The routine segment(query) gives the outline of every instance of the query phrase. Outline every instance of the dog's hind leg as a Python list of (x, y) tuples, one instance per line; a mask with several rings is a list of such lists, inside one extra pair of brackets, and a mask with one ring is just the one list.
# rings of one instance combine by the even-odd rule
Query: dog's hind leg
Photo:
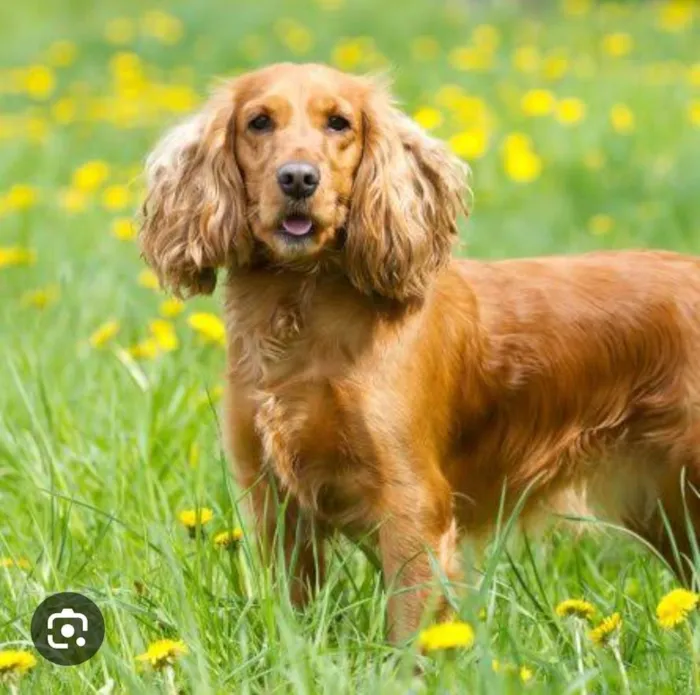
[(622, 519), (626, 526), (652, 545), (665, 560), (685, 585), (697, 584), (700, 579), (698, 573), (700, 558), (700, 458), (688, 460), (681, 466), (672, 465), (659, 479), (654, 507), (644, 516), (632, 516)]
[(591, 506), (595, 513), (622, 525), (654, 548), (686, 586), (699, 582), (700, 556), (700, 446), (696, 451), (685, 439), (661, 450), (657, 447), (632, 457), (628, 461), (605, 465), (604, 473), (589, 490)]

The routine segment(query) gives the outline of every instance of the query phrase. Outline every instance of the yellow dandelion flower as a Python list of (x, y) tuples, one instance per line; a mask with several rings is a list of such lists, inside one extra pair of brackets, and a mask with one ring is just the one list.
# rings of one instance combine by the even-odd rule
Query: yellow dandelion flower
[(213, 538), (213, 542), (216, 547), (228, 549), (237, 546), (243, 537), (243, 532), (241, 528), (237, 527), (235, 529), (219, 532)]
[(25, 674), (36, 665), (37, 661), (33, 654), (29, 652), (20, 650), (2, 650), (0, 653), (0, 682), (7, 682), (18, 679)]
[(492, 659), (492, 670), (496, 673), (503, 673), (511, 675), (517, 674), (523, 684), (527, 683), (532, 680), (534, 675), (532, 670), (526, 666), (522, 666), (519, 668), (513, 664), (503, 664), (497, 659)]
[(166, 12), (159, 10), (153, 10), (144, 14), (141, 23), (141, 28), (144, 34), (151, 37), (164, 44), (172, 45), (180, 41), (184, 33), (184, 29), (182, 21), (178, 18)]
[(57, 301), (59, 296), (59, 287), (56, 285), (51, 285), (43, 288), (27, 291), (22, 295), (21, 300), (22, 305), (42, 309)]
[(155, 338), (147, 338), (126, 349), (128, 354), (133, 358), (137, 360), (144, 360), (153, 359), (159, 354), (159, 344)]
[(567, 125), (572, 125), (580, 122), (585, 116), (586, 108), (584, 102), (577, 98), (566, 98), (559, 101), (556, 106), (555, 116), (560, 123)]
[(628, 34), (623, 32), (616, 32), (604, 36), (601, 43), (602, 50), (607, 54), (613, 57), (623, 57), (631, 52), (633, 45), (632, 37)]
[(418, 36), (411, 42), (411, 52), (414, 59), (419, 62), (424, 62), (434, 60), (439, 56), (440, 50), (440, 43), (434, 36)]
[(104, 36), (108, 43), (115, 45), (124, 45), (130, 43), (134, 39), (136, 32), (135, 23), (131, 19), (120, 17), (111, 20), (105, 25)]
[(55, 78), (53, 70), (49, 67), (44, 65), (32, 65), (25, 71), (23, 87), (27, 94), (32, 98), (36, 100), (45, 100), (53, 93), (55, 86)]
[(162, 639), (152, 643), (148, 646), (147, 651), (136, 657), (137, 661), (148, 663), (154, 669), (159, 670), (174, 664), (178, 658), (188, 653), (188, 649), (185, 643), (181, 640)]
[(526, 149), (532, 147), (532, 142), (529, 136), (523, 133), (518, 132), (514, 132), (507, 135), (504, 141), (503, 145), (505, 149)]
[(616, 612), (605, 618), (593, 629), (589, 631), (588, 635), (590, 640), (595, 644), (603, 646), (608, 643), (611, 639), (617, 635), (622, 625), (622, 621), (620, 613)]
[(635, 118), (633, 113), (628, 106), (621, 104), (615, 104), (612, 108), (610, 114), (610, 118), (613, 129), (620, 134), (628, 134), (634, 131), (635, 127)]
[(675, 589), (665, 595), (658, 604), (656, 610), (656, 618), (663, 629), (671, 629), (685, 622), (690, 612), (696, 608), (700, 599), (700, 595), (684, 589)]
[(149, 329), (156, 343), (158, 349), (165, 352), (176, 350), (179, 346), (179, 342), (174, 327), (171, 322), (164, 319), (155, 319), (149, 322)]
[(663, 30), (669, 32), (681, 32), (687, 29), (691, 24), (693, 20), (694, 4), (691, 0), (671, 0), (659, 4), (659, 27)]
[(85, 163), (78, 168), (73, 174), (72, 183), (76, 189), (87, 192), (94, 191), (102, 185), (109, 175), (109, 167), (106, 162), (98, 160), (93, 160)]
[(130, 196), (128, 188), (119, 184), (106, 187), (102, 195), (102, 203), (105, 208), (109, 210), (115, 211), (124, 209), (130, 203)]
[(158, 102), (163, 109), (175, 113), (185, 113), (191, 111), (200, 100), (195, 90), (188, 85), (177, 84), (160, 87), (158, 91)]
[(696, 127), (700, 127), (700, 100), (695, 100), (691, 102), (688, 108), (688, 116), (690, 121), (692, 125)]
[(413, 115), (415, 122), (423, 128), (427, 130), (432, 130), (439, 127), (443, 121), (443, 117), (440, 111), (432, 107), (425, 106), (418, 109)]
[(191, 314), (188, 318), (188, 322), (189, 326), (207, 340), (213, 342), (224, 344), (225, 340), (225, 327), (222, 321), (216, 316), (209, 313), (202, 312)]
[(64, 40), (58, 40), (50, 45), (47, 52), (47, 61), (51, 64), (57, 67), (67, 67), (74, 63), (77, 56), (77, 47), (72, 41)]
[(14, 184), (9, 190), (5, 198), (5, 202), (10, 210), (25, 210), (35, 205), (39, 197), (37, 189), (32, 186), (24, 184)]
[(331, 62), (341, 70), (350, 71), (356, 68), (362, 63), (365, 53), (364, 42), (360, 39), (346, 39), (339, 42), (334, 48), (331, 55)]
[(541, 116), (546, 115), (552, 112), (556, 104), (556, 100), (553, 94), (547, 90), (541, 89), (534, 89), (525, 93), (521, 100), (521, 107), (524, 114), (531, 116)]
[(477, 159), (483, 156), (486, 152), (488, 148), (488, 136), (486, 130), (479, 128), (474, 128), (454, 134), (449, 140), (448, 144), (452, 151), (458, 156), (467, 160)]
[(90, 345), (95, 348), (100, 348), (104, 346), (114, 338), (118, 333), (120, 329), (120, 325), (118, 321), (114, 320), (109, 320), (97, 328), (91, 335), (88, 340)]
[(482, 71), (490, 68), (493, 62), (493, 57), (491, 53), (476, 48), (471, 46), (460, 46), (453, 49), (449, 54), (448, 59), (451, 66), (457, 70), (464, 71)]
[(69, 188), (60, 192), (58, 198), (58, 205), (70, 213), (82, 212), (87, 206), (88, 199), (86, 194), (81, 190), (74, 188)]
[(503, 150), (503, 164), (505, 172), (511, 179), (517, 183), (527, 183), (536, 179), (540, 176), (542, 169), (542, 161), (535, 151), (531, 148), (529, 144), (525, 144), (519, 141), (516, 136), (511, 135), (506, 140)]
[(440, 106), (450, 109), (455, 109), (463, 98), (466, 96), (461, 86), (454, 84), (443, 84), (437, 91), (435, 94), (435, 102)]
[(563, 0), (562, 5), (562, 12), (567, 15), (572, 16), (585, 16), (591, 9), (592, 0)]
[(36, 253), (34, 250), (22, 247), (0, 247), (0, 268), (12, 266), (27, 265), (33, 265), (36, 261)]
[(109, 62), (110, 71), (117, 84), (124, 88), (130, 87), (137, 90), (142, 84), (142, 79), (143, 67), (141, 59), (138, 54), (130, 51), (121, 51), (112, 56)]
[(595, 612), (594, 606), (590, 603), (586, 601), (577, 599), (568, 599), (561, 602), (556, 606), (555, 611), (558, 616), (564, 618), (569, 617), (573, 617), (585, 619), (589, 619)]
[(606, 214), (596, 214), (588, 221), (588, 228), (591, 234), (598, 236), (602, 236), (607, 234), (612, 230), (614, 223), (612, 217)]
[(0, 557), (0, 568), (8, 568), (29, 569), (31, 565), (28, 559), (24, 558)]
[(546, 57), (542, 65), (542, 73), (545, 78), (551, 81), (555, 81), (560, 79), (567, 73), (569, 66), (569, 59), (564, 55), (560, 53), (555, 53)]
[(160, 290), (160, 283), (158, 277), (155, 272), (149, 269), (145, 269), (140, 272), (137, 280), (139, 285), (147, 289), (156, 290)]
[(173, 318), (181, 314), (184, 310), (184, 302), (176, 298), (169, 298), (161, 302), (159, 309), (161, 316), (168, 318)]
[(426, 652), (441, 650), (460, 647), (468, 649), (473, 645), (475, 638), (474, 630), (468, 623), (456, 621), (437, 624), (421, 632), (418, 639), (419, 646)]
[(312, 35), (308, 28), (296, 21), (291, 19), (280, 19), (275, 24), (274, 29), (280, 41), (293, 53), (297, 55), (302, 55), (308, 53), (314, 45), (314, 40)]
[(515, 68), (520, 72), (528, 74), (536, 72), (540, 68), (541, 62), (541, 56), (539, 50), (536, 46), (528, 45), (517, 48), (514, 52), (512, 61)]
[(71, 97), (64, 97), (59, 99), (51, 105), (51, 114), (56, 122), (62, 125), (67, 125), (74, 122), (78, 111), (75, 100)]
[(532, 670), (526, 666), (522, 666), (519, 670), (519, 676), (522, 683), (527, 683), (533, 679), (534, 675)]
[(77, 114), (77, 107), (75, 99), (71, 97), (63, 97), (51, 105), (51, 113), (55, 121), (60, 124), (66, 125), (74, 122)]
[(687, 76), (688, 81), (691, 85), (696, 87), (700, 87), (700, 62), (692, 64), (688, 69)]
[(498, 30), (495, 26), (488, 24), (483, 24), (476, 27), (475, 28), (472, 33), (472, 40), (477, 47), (487, 50), (495, 50), (500, 43), (500, 34)]
[(474, 97), (462, 96), (457, 99), (452, 108), (456, 119), (461, 125), (472, 127), (488, 128), (490, 125), (491, 120), (488, 108), (480, 98)]
[(113, 236), (122, 241), (131, 241), (135, 239), (137, 235), (137, 232), (132, 220), (128, 218), (119, 218), (112, 221), (111, 232)]
[(213, 517), (213, 513), (212, 509), (205, 507), (195, 509), (182, 510), (178, 515), (179, 521), (189, 530), (194, 529), (198, 526), (203, 526), (210, 522)]

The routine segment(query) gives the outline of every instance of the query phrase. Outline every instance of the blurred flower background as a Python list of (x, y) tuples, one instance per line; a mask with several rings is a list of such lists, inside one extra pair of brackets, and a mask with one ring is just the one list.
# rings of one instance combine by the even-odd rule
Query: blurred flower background
[[(291, 679), (299, 692), (408, 692), (454, 683), (513, 693), (513, 687), (558, 692), (574, 678), (597, 679), (610, 691), (636, 681), (659, 693), (672, 683), (693, 688), (695, 638), (659, 630), (653, 615), (658, 598), (672, 583), (669, 574), (634, 544), (598, 538), (587, 544), (557, 531), (518, 562), (498, 554), (480, 592), (467, 600), (461, 617), (486, 614), (456, 671), (446, 662), (415, 683), (397, 653), (386, 663), (382, 596), (372, 568), (343, 546), (326, 596), (303, 617), (292, 612), (246, 542), (238, 512), (242, 494), (233, 488), (221, 450), (216, 412), (224, 366), (223, 331), (216, 297), (185, 304), (164, 294), (137, 254), (135, 213), (143, 197), (142, 162), (161, 131), (198, 107), (216, 81), (276, 60), (323, 61), (352, 72), (389, 72), (402, 108), (472, 166), (473, 209), (458, 252), (485, 258), (651, 245), (698, 253), (700, 241), (700, 10), (695, 2), (391, 0), (274, 0), (147, 3), (34, 0), (0, 7), (0, 595), (0, 648), (13, 654), (30, 647), (27, 617), (47, 592), (73, 589), (89, 591), (107, 612), (107, 644), (82, 678), (66, 669), (49, 682), (41, 663), (20, 680), (35, 692), (89, 692), (116, 678), (129, 693), (188, 686), (199, 692), (270, 692)], [(605, 615), (624, 615), (623, 639), (616, 624), (601, 623), (598, 643), (615, 634), (614, 660), (571, 641), (579, 632), (558, 629), (550, 607), (565, 595), (594, 596)], [(166, 658), (168, 669), (135, 670), (134, 659), (152, 644), (184, 644)]]

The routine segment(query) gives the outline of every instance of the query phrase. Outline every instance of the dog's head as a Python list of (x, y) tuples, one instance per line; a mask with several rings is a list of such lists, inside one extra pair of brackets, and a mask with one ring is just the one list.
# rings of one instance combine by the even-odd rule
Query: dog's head
[(352, 283), (360, 290), (402, 300), (420, 297), (432, 273), (447, 261), (466, 190), (466, 166), (394, 107), (385, 87), (378, 80), (351, 76), (321, 65), (280, 64), (238, 77), (221, 88), (198, 113), (166, 135), (147, 160), (148, 195), (144, 207), (140, 239), (144, 256), (159, 274), (162, 283), (178, 293), (209, 293), (215, 288), (217, 267), (243, 268), (252, 260), (256, 247), (265, 251), (261, 255), (274, 265), (307, 268), (332, 253)]

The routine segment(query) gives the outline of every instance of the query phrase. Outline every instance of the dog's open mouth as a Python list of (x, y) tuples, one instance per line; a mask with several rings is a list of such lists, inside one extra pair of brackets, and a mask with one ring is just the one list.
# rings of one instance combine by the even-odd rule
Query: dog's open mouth
[(314, 227), (313, 222), (307, 215), (292, 214), (282, 219), (280, 232), (295, 238), (302, 238), (312, 234)]

